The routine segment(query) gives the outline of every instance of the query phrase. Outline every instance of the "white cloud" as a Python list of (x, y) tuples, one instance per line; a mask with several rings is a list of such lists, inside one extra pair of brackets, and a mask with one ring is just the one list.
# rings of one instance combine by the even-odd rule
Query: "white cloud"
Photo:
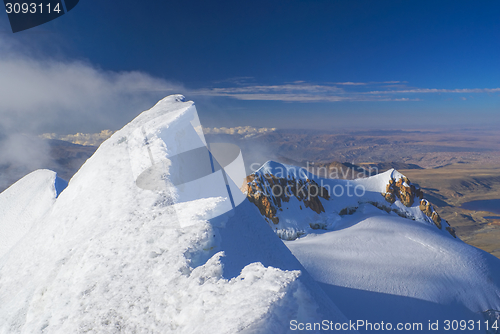
[(367, 95), (355, 90), (347, 90), (347, 87), (337, 87), (337, 85), (350, 86), (362, 86), (376, 84), (393, 84), (397, 81), (372, 83), (356, 83), (350, 82), (327, 84), (312, 84), (301, 81), (277, 85), (255, 85), (235, 87), (204, 89), (199, 90), (193, 93), (200, 95), (220, 97), (231, 97), (240, 100), (280, 101), (287, 102), (328, 102), (351, 101), (414, 101), (419, 99), (409, 99), (393, 98), (386, 96)]
[(500, 88), (480, 88), (468, 89), (470, 88), (462, 89), (431, 89), (425, 88), (421, 89), (415, 88), (417, 89), (393, 90), (385, 90), (387, 91), (382, 90), (366, 92), (366, 94), (400, 94), (405, 93), (413, 94), (417, 93), (424, 94), (432, 93), (436, 94), (443, 93), (495, 93), (500, 92)]
[[(352, 101), (420, 101), (423, 99), (414, 97), (417, 94), (473, 93), (495, 93), (500, 92), (500, 88), (450, 89), (431, 89), (427, 88), (397, 89), (392, 89), (395, 87), (404, 87), (405, 81), (360, 82), (339, 82), (327, 84), (312, 84), (300, 81), (278, 85), (251, 85), (234, 87), (202, 89), (192, 93), (199, 95), (221, 97), (229, 97), (240, 100), (280, 101), (287, 102), (329, 102)], [(379, 90), (367, 90), (365, 86), (379, 86)], [(402, 94), (408, 94), (413, 97), (398, 97)]]
[(39, 136), (40, 138), (45, 139), (55, 139), (69, 142), (75, 144), (87, 146), (98, 146), (112, 135), (115, 131), (107, 130), (103, 130), (98, 133), (80, 133), (63, 135), (54, 133), (45, 133)]
[(259, 128), (248, 126), (237, 126), (239, 127), (225, 128), (227, 127), (215, 128), (205, 127), (202, 131), (206, 134), (216, 134), (214, 135), (221, 134), (240, 135), (245, 138), (249, 138), (258, 135), (272, 132), (276, 131), (276, 128)]
[(120, 72), (105, 71), (82, 61), (62, 61), (50, 59), (40, 59), (17, 52), (9, 43), (0, 40), (0, 121), (5, 128), (26, 131), (45, 131), (67, 133), (82, 131), (99, 131), (105, 128), (115, 128), (122, 125), (143, 110), (151, 106), (161, 97), (182, 91), (183, 87), (138, 71)]
[[(59, 164), (51, 160), (51, 151), (48, 143), (32, 135), (47, 132), (62, 134), (81, 132), (97, 132), (103, 129), (116, 129), (123, 126), (143, 110), (148, 109), (162, 97), (175, 93), (182, 93), (183, 87), (138, 71), (119, 72), (105, 71), (82, 61), (65, 61), (36, 55), (36, 50), (16, 41), (7, 40), (5, 36), (0, 36), (0, 166), (3, 170), (0, 174), (0, 190), (6, 187), (24, 174), (38, 168), (53, 168)], [(78, 134), (63, 139), (75, 142), (93, 144), (98, 144), (103, 138)]]

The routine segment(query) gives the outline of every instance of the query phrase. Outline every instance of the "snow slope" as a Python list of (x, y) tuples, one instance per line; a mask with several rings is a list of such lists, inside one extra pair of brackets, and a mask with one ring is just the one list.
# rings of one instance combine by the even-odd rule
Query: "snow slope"
[[(268, 227), (254, 206), (245, 200), (233, 211), (229, 194), (235, 185), (220, 171), (191, 180), (181, 177), (184, 153), (204, 147), (204, 140), (199, 131), (196, 110), (193, 102), (185, 102), (183, 96), (175, 95), (163, 99), (104, 142), (72, 179), (47, 213), (39, 211), (30, 230), (0, 261), (0, 333), (283, 333), (288, 332), (290, 319), (317, 321), (324, 319), (342, 322), (346, 319), (285, 246)], [(200, 165), (205, 164), (209, 156), (200, 154)], [(233, 203), (239, 203), (238, 194), (233, 192)], [(22, 203), (22, 195), (12, 201)]]
[(52, 207), (58, 194), (66, 187), (67, 183), (63, 180), (57, 177), (55, 172), (47, 170), (38, 170), (29, 174), (1, 193), (0, 194), (0, 258), (4, 255), (27, 233), (40, 217), (44, 216)]
[[(365, 206), (364, 209), (343, 220), (346, 228), (317, 234), (311, 234), (297, 240), (284, 242), (292, 252), (331, 297), (335, 299), (342, 311), (351, 319), (365, 319), (372, 322), (389, 321), (393, 323), (402, 322), (420, 322), (426, 324), (430, 321), (459, 320), (484, 320), (482, 312), (489, 310), (500, 310), (500, 260), (487, 253), (468, 245), (457, 239), (447, 237), (434, 227), (418, 224), (411, 220), (382, 213), (372, 206)], [(480, 333), (485, 331), (474, 331)]]
[[(318, 197), (326, 212), (317, 213), (307, 207), (293, 195), (287, 203), (282, 201), (276, 215), (279, 219), (278, 224), (268, 221), (269, 225), (279, 234), (291, 236), (285, 244), (329, 296), (351, 321), (361, 320), (372, 323), (389, 322), (395, 327), (399, 323), (423, 323), (422, 332), (435, 332), (428, 329), (428, 322), (440, 321), (442, 330), (446, 320), (473, 320), (476, 324), (475, 330), (470, 332), (484, 333), (486, 312), (491, 311), (490, 319), (500, 314), (500, 260), (490, 254), (466, 244), (446, 231), (447, 222), (443, 221), (442, 230), (420, 210), (418, 201), (408, 208), (398, 199), (391, 205), (382, 195), (390, 179), (399, 179), (403, 176), (394, 169), (368, 178), (353, 180), (330, 180), (318, 178), (299, 168), (270, 161), (261, 167), (255, 174), (272, 175), (289, 180), (314, 180), (319, 186), (328, 187), (330, 199)], [(276, 181), (270, 181), (261, 186), (261, 192), (273, 195), (270, 189)], [(482, 329), (478, 328), (477, 321), (481, 321)], [(361, 327), (360, 332), (368, 329)]]

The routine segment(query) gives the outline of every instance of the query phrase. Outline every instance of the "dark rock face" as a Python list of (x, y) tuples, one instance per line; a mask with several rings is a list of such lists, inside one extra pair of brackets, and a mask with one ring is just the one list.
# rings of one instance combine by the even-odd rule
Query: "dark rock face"
[(441, 223), (441, 219), (439, 215), (436, 211), (433, 211), (432, 215), (431, 217), (433, 221), (440, 230), (442, 227)]
[(357, 211), (358, 207), (348, 207), (343, 209), (339, 212), (340, 217), (341, 216), (347, 215), (351, 215), (353, 214)]
[(276, 216), (277, 210), (281, 210), (282, 202), (289, 202), (290, 198), (294, 196), (300, 201), (304, 203), (305, 208), (308, 208), (319, 214), (325, 210), (319, 198), (329, 199), (330, 195), (327, 189), (319, 185), (313, 180), (308, 179), (304, 180), (292, 178), (287, 179), (277, 177), (271, 174), (260, 175), (258, 174), (252, 174), (247, 176), (246, 183), (243, 187), (243, 191), (246, 192), (248, 199), (258, 207), (261, 214), (268, 218), (275, 224), (279, 224), (279, 218)]
[(455, 230), (453, 227), (448, 226), (447, 228), (446, 226), (446, 230), (455, 238), (457, 238)]
[(421, 211), (425, 213), (427, 217), (430, 217), (437, 227), (440, 229), (442, 228), (441, 219), (438, 213), (434, 209), (432, 205), (428, 200), (422, 199), (419, 206)]

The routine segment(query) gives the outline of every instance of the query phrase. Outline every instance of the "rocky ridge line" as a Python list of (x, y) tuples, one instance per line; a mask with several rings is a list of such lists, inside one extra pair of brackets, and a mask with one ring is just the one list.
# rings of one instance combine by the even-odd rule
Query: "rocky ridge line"
[(308, 178), (305, 181), (301, 179), (297, 180), (293, 177), (287, 179), (278, 177), (267, 173), (263, 175), (250, 174), (246, 179), (246, 184), (242, 187), (243, 192), (247, 194), (247, 198), (258, 207), (260, 213), (275, 224), (279, 224), (279, 218), (276, 216), (277, 210), (281, 210), (281, 202), (289, 202), (290, 198), (294, 196), (300, 201), (304, 203), (305, 208), (308, 208), (319, 214), (325, 210), (319, 198), (330, 199), (330, 195), (327, 189), (318, 185), (315, 181)]
[[(411, 207), (414, 203), (416, 198), (420, 200), (419, 208), (422, 212), (433, 221), (437, 228), (442, 229), (442, 219), (429, 201), (425, 199), (423, 191), (415, 185), (406, 177), (403, 176), (397, 180), (391, 178), (386, 186), (386, 192), (382, 194), (388, 203), (393, 204), (398, 199), (407, 207)], [(447, 225), (446, 229), (452, 236), (456, 238), (455, 229)]]
[[(294, 176), (288, 176), (288, 178), (278, 177), (269, 173), (263, 174), (256, 173), (248, 175), (242, 189), (251, 203), (257, 206), (262, 216), (275, 225), (279, 223), (278, 211), (282, 211), (282, 203), (289, 202), (291, 197), (295, 196), (300, 202), (303, 202), (305, 209), (310, 209), (319, 214), (325, 212), (325, 209), (319, 198), (330, 200), (330, 195), (327, 189), (318, 185), (315, 181), (308, 178), (304, 180), (300, 179), (297, 180)], [(429, 201), (425, 199), (423, 191), (406, 177), (402, 175), (399, 179), (391, 178), (386, 186), (386, 191), (381, 193), (384, 199), (392, 205), (398, 200), (406, 207), (412, 207), (417, 200), (419, 201), (419, 209), (441, 230), (443, 228), (442, 219)], [(387, 212), (393, 211), (404, 218), (415, 219), (412, 215), (405, 211), (397, 208), (391, 208), (379, 203), (368, 201), (371, 204), (378, 208)], [(355, 213), (358, 207), (354, 208), (345, 208), (339, 212), (340, 216)], [(444, 227), (452, 236), (456, 238), (455, 228), (448, 226)]]

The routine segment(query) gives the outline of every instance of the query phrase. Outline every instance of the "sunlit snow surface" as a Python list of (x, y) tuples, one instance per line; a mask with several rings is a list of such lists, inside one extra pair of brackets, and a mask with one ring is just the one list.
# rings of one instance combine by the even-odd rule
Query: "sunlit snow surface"
[(430, 321), (459, 320), (484, 320), (482, 311), (500, 309), (500, 261), (492, 255), (437, 232), (435, 227), (423, 225), (411, 220), (371, 211), (373, 207), (366, 213), (356, 213), (347, 219), (345, 228), (320, 234), (312, 234), (300, 239), (285, 242), (299, 260), (346, 315), (353, 320), (361, 318), (373, 322), (387, 321), (398, 322), (420, 322), (426, 324)]
[(48, 170), (37, 170), (16, 183), (0, 194), (0, 258), (21, 239), (39, 219), (49, 212), (56, 199), (57, 195), (67, 186), (66, 182), (56, 177), (56, 173)]
[[(290, 320), (317, 321), (324, 319), (344, 321), (344, 317), (262, 219), (256, 208), (247, 201), (232, 210), (227, 196), (210, 197), (210, 193), (222, 194), (217, 176), (203, 180), (202, 185), (191, 184), (165, 187), (156, 191), (140, 188), (135, 181), (153, 163), (180, 153), (203, 145), (203, 139), (198, 136), (191, 123), (197, 116), (193, 102), (184, 102), (183, 96), (170, 96), (139, 116), (105, 142), (72, 179), (66, 189), (55, 199), (55, 176), (49, 172), (41, 172), (33, 181), (29, 175), (14, 187), (25, 190), (18, 193), (18, 212), (23, 210), (23, 202), (39, 195), (39, 207), (26, 217), (9, 213), (23, 228), (16, 237), (20, 241), (6, 250), (0, 260), (0, 333), (283, 333), (288, 331)], [(1, 230), (12, 229), (13, 222), (1, 220)], [(164, 180), (168, 185), (169, 171), (167, 167)], [(6, 200), (4, 195), (0, 207), (5, 207)]]

